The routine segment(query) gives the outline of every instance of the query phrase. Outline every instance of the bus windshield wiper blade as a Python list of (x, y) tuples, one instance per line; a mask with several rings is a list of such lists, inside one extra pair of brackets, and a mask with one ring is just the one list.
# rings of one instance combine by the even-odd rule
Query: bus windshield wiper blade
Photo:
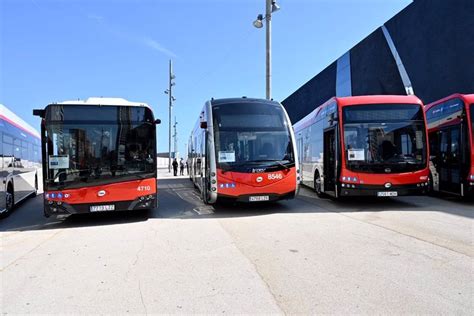
[(266, 162), (273, 162), (282, 167), (286, 169), (287, 170), (291, 169), (290, 168), (284, 164), (279, 160), (255, 160), (253, 161), (249, 161), (249, 163), (253, 163)]

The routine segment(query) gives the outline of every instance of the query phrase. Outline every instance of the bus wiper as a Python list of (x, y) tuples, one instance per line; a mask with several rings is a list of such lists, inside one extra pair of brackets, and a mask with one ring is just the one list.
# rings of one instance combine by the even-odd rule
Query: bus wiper
[(267, 162), (273, 162), (282, 167), (286, 169), (286, 170), (290, 170), (290, 168), (284, 164), (279, 160), (253, 160), (255, 161), (250, 161), (250, 163)]

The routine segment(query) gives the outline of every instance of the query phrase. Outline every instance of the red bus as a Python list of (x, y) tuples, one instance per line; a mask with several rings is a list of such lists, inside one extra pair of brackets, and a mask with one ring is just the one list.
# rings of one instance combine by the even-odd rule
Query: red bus
[(440, 191), (467, 197), (468, 196), (474, 196), (474, 94), (454, 94), (445, 98), (427, 105), (425, 109), (428, 126), (430, 150), (431, 154), (430, 171), (430, 175), (432, 184), (431, 188), (435, 191)]
[(319, 196), (329, 195), (335, 198), (350, 196), (367, 196), (390, 197), (404, 195), (426, 194), (428, 187), (428, 155), (426, 127), (422, 101), (413, 96), (358, 96), (354, 97), (334, 97), (318, 107), (294, 125), (301, 170), (302, 183), (314, 189)]
[(262, 202), (293, 198), (297, 192), (299, 178), (293, 130), (287, 114), (282, 105), (278, 102), (259, 99), (253, 99), (245, 98), (213, 99), (206, 102), (189, 140), (188, 157), (188, 164), (190, 168), (190, 178), (201, 193), (202, 198), (205, 203), (213, 203), (227, 200), (239, 202)]
[(61, 216), (81, 213), (146, 209), (157, 207), (156, 125), (160, 120), (155, 120), (151, 109), (147, 104), (132, 102), (119, 98), (90, 98), (84, 101), (72, 101), (50, 104), (43, 110), (34, 110), (34, 114), (42, 118), (41, 128), (42, 142), (44, 198), (44, 213), (47, 218), (51, 215)]

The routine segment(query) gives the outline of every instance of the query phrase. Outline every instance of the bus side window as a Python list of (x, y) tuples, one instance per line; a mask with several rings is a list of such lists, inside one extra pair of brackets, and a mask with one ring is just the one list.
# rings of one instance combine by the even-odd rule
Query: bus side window
[[(0, 164), (0, 168), (3, 172), (4, 164), (4, 162), (5, 158), (4, 160), (3, 145), (3, 133), (0, 132), (0, 157), (1, 159)], [(2, 176), (3, 178), (3, 175)]]
[(451, 163), (458, 163), (459, 161), (459, 154), (460, 150), (459, 145), (460, 132), (459, 127), (458, 127), (451, 129), (450, 136), (451, 134), (450, 144), (450, 153)]
[(440, 158), (444, 160), (445, 159), (447, 158), (448, 148), (448, 133), (444, 131), (445, 132), (441, 132), (440, 149)]
[(22, 148), (21, 144), (21, 140), (17, 139), (14, 139), (14, 152), (13, 154), (15, 159), (21, 159), (21, 148)]

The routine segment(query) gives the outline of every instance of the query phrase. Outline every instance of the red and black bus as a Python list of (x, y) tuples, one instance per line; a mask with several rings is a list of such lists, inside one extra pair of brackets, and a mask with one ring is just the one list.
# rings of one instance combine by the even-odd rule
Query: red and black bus
[(324, 103), (294, 125), (297, 144), (298, 156), (300, 160), (302, 183), (314, 189), (319, 196), (328, 195), (335, 198), (349, 196), (368, 196), (391, 197), (395, 196), (425, 194), (428, 189), (428, 155), (426, 126), (422, 102), (414, 96), (358, 96), (354, 97), (334, 97)]
[(293, 198), (297, 192), (299, 177), (298, 163), (296, 154), (293, 130), (287, 114), (282, 105), (278, 102), (259, 99), (253, 99), (245, 98), (215, 99), (206, 102), (202, 110), (189, 140), (188, 155), (188, 163), (190, 167), (190, 178), (198, 188), (205, 203), (214, 203), (218, 201), (229, 200), (239, 202), (261, 202)]
[(430, 174), (433, 190), (454, 194), (461, 196), (474, 196), (474, 94), (454, 94), (452, 95), (427, 105), (425, 109), (428, 126), (430, 150), (431, 155)]
[(34, 114), (42, 117), (41, 132), (42, 142), (44, 197), (44, 216), (109, 211), (148, 209), (157, 207), (156, 126), (159, 120), (155, 121), (151, 108), (143, 103), (130, 102), (120, 98), (90, 98), (84, 101), (72, 101), (50, 104), (43, 110), (34, 110)]

